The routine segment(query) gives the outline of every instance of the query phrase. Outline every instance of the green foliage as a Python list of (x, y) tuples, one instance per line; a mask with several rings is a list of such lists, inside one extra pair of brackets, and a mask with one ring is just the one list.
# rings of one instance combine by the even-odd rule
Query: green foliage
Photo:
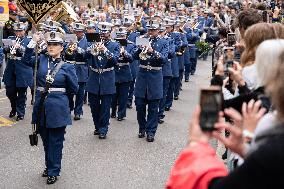
[(210, 44), (203, 41), (198, 41), (197, 43), (196, 41), (196, 46), (198, 50), (200, 53), (200, 54), (204, 54), (208, 53), (211, 49), (210, 45), (208, 45)]

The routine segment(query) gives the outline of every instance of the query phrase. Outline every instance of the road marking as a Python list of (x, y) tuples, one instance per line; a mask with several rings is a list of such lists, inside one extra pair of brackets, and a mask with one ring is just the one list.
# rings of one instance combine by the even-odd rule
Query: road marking
[(0, 127), (7, 127), (11, 126), (17, 122), (15, 122), (10, 120), (3, 117), (0, 117)]

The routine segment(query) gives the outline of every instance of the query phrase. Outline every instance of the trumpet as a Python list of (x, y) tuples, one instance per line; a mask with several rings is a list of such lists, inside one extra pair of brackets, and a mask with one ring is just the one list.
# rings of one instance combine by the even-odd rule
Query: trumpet
[(94, 44), (92, 44), (91, 49), (91, 54), (95, 56), (97, 56), (101, 54), (100, 48), (104, 45), (104, 40), (100, 40), (102, 41)]
[(10, 47), (10, 53), (11, 55), (15, 55), (16, 53), (16, 51), (18, 47), (20, 44), (20, 39), (18, 36), (15, 41), (15, 44), (14, 45)]
[(66, 51), (66, 54), (69, 55), (73, 55), (75, 50), (77, 49), (77, 43), (73, 43), (70, 45), (69, 46)]

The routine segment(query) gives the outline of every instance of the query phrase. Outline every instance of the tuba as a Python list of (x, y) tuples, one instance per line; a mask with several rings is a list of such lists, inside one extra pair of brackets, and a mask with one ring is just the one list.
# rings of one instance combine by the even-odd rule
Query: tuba
[(59, 12), (57, 16), (53, 18), (55, 19), (52, 20), (59, 22), (67, 20), (69, 18), (73, 19), (74, 21), (78, 21), (77, 15), (73, 8), (65, 2), (61, 1), (63, 2), (59, 3)]

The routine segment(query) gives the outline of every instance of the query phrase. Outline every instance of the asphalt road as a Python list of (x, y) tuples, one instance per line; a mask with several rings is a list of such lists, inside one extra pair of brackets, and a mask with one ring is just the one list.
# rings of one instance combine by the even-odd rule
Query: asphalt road
[(210, 77), (210, 62), (199, 61), (197, 71), (195, 75), (190, 77), (190, 83), (183, 83), (183, 90), (178, 101), (175, 101), (172, 110), (166, 113), (165, 123), (159, 126), (154, 143), (149, 143), (144, 139), (137, 138), (138, 130), (138, 126), (135, 109), (128, 110), (126, 120), (122, 122), (118, 122), (114, 119), (111, 120), (109, 132), (106, 140), (99, 140), (98, 137), (93, 135), (94, 128), (90, 112), (89, 105), (84, 105), (84, 117), (79, 121), (73, 122), (73, 126), (68, 127), (65, 137), (61, 175), (56, 183), (51, 186), (46, 186), (46, 179), (40, 176), (44, 168), (44, 154), (41, 140), (38, 147), (30, 147), (28, 136), (31, 132), (30, 120), (31, 120), (32, 107), (28, 105), (25, 120), (16, 123), (14, 120), (7, 121), (10, 110), (8, 99), (5, 98), (5, 91), (0, 89), (0, 189), (40, 189), (44, 188), (69, 189), (144, 189), (163, 189), (171, 168), (177, 156), (186, 144), (188, 133), (188, 122), (195, 106), (198, 102), (199, 94), (199, 88), (202, 86), (208, 86)]

